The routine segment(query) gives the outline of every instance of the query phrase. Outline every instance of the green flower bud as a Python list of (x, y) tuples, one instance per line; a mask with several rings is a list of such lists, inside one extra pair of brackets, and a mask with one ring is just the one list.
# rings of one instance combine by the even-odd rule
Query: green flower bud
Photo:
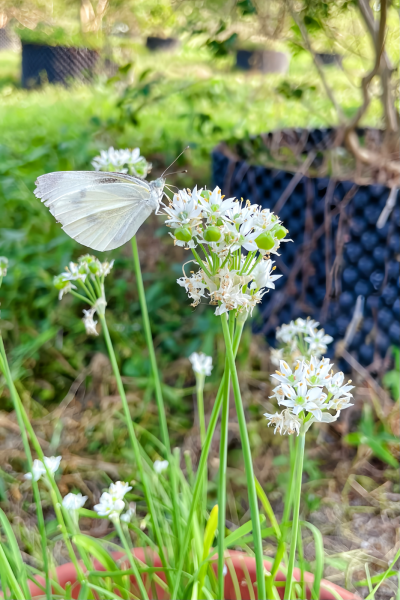
[(266, 250), (270, 250), (274, 247), (275, 243), (271, 233), (267, 232), (264, 232), (257, 237), (255, 241), (259, 249)]
[(202, 191), (200, 195), (207, 200), (209, 200), (211, 195), (211, 192), (208, 190), (206, 189)]
[(185, 242), (189, 242), (192, 238), (192, 235), (190, 229), (186, 227), (183, 227), (175, 229), (174, 234), (177, 240)]
[(204, 239), (208, 242), (217, 242), (219, 241), (221, 237), (221, 233), (218, 227), (212, 226), (211, 226), (204, 231)]
[(219, 226), (219, 227), (224, 225), (224, 223), (222, 219), (220, 218), (218, 218), (217, 221), (217, 226)]
[(65, 288), (68, 285), (69, 281), (65, 279), (63, 275), (61, 274), (56, 276), (55, 276), (53, 280), (53, 285), (54, 285), (56, 289), (61, 290)]
[(277, 226), (277, 227), (273, 229), (271, 233), (279, 240), (283, 239), (286, 235), (287, 235), (288, 231), (285, 227), (281, 226)]

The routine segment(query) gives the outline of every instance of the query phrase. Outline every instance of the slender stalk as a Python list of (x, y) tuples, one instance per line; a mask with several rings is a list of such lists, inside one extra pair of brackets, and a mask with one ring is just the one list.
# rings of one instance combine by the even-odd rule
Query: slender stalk
[[(146, 501), (149, 511), (154, 532), (159, 550), (160, 558), (165, 569), (169, 566), (166, 559), (164, 551), (164, 544), (158, 522), (151, 492), (144, 469), (139, 447), (139, 443), (136, 437), (132, 422), (131, 416), (116, 358), (106, 321), (105, 315), (99, 314), (105, 340), (117, 386), (120, 395), (129, 436), (135, 456), (135, 460), (139, 471), (143, 486)], [(172, 587), (171, 572), (166, 570), (166, 575), (169, 587)]]
[(23, 445), (28, 464), (29, 471), (32, 473), (32, 485), (35, 504), (42, 551), (43, 565), (45, 576), (46, 596), (47, 600), (52, 600), (52, 591), (50, 579), (47, 551), (47, 541), (43, 514), (39, 490), (37, 483), (34, 479), (32, 469), (32, 456), (26, 431), (24, 425), (19, 403), (15, 395), (15, 391), (6, 355), (3, 340), (0, 332), (0, 369), (3, 373), (10, 391), (21, 435)]
[[(172, 465), (173, 459), (172, 455), (164, 402), (163, 399), (161, 383), (152, 336), (142, 275), (136, 237), (134, 236), (131, 241), (132, 247), (133, 259), (138, 291), (145, 337), (149, 355), (154, 385), (156, 401), (158, 410), (162, 440), (166, 449), (168, 462)], [(178, 499), (176, 473), (174, 468), (170, 468), (169, 473), (172, 491), (173, 516), (173, 520), (177, 541), (177, 549), (180, 545), (182, 536), (181, 530), (179, 510), (177, 501)]]
[(293, 583), (293, 572), (295, 560), (299, 526), (299, 519), (301, 495), (302, 476), (303, 468), (305, 441), (305, 435), (302, 431), (298, 437), (296, 460), (293, 476), (294, 488), (293, 486), (294, 500), (292, 526), (292, 531), (288, 566), (285, 590), (284, 596), (284, 600), (291, 600)]
[[(171, 597), (175, 599), (179, 597), (178, 593), (180, 584), (184, 561), (187, 553), (191, 536), (191, 530), (192, 522), (198, 503), (202, 487), (202, 480), (205, 469), (207, 465), (207, 460), (212, 440), (219, 414), (223, 398), (223, 393), (226, 382), (226, 378), (229, 377), (229, 372), (225, 371), (219, 388), (209, 422), (205, 442), (203, 446), (194, 486), (192, 500), (186, 526), (186, 530), (180, 550), (179, 561), (176, 575), (175, 586)], [(243, 329), (244, 322), (238, 322), (233, 342), (233, 350), (235, 357), (238, 350)]]
[(298, 436), (296, 439), (294, 449), (293, 446), (293, 436), (289, 436), (290, 463), (290, 470), (289, 481), (285, 495), (283, 515), (281, 524), (282, 528), (281, 532), (282, 534), (278, 544), (278, 546), (271, 572), (270, 578), (273, 580), (278, 570), (285, 552), (286, 540), (288, 526), (287, 524), (290, 518), (293, 496), (293, 481), (298, 443)]
[(211, 278), (212, 276), (212, 275), (207, 268), (194, 248), (191, 248), (192, 252), (196, 259), (200, 268), (203, 269), (207, 276)]
[(204, 405), (204, 384), (205, 376), (199, 373), (196, 373), (196, 390), (197, 404), (199, 423), (200, 435), (201, 445), (203, 446), (205, 440), (206, 434), (205, 418)]
[[(230, 384), (229, 365), (227, 357), (225, 359), (225, 372), (229, 374), (225, 379), (223, 393), (223, 397), (221, 421), (219, 468), (218, 493), (218, 573), (219, 593), (221, 600), (224, 600), (224, 546), (225, 530), (226, 508), (226, 479), (227, 457), (228, 434), (229, 416), (229, 402)], [(235, 316), (233, 311), (230, 312), (229, 331), (231, 340), (233, 339)]]
[(7, 581), (9, 586), (10, 590), (13, 594), (13, 598), (16, 600), (26, 600), (26, 596), (21, 589), (16, 578), (1, 544), (0, 545), (0, 571)]
[(245, 466), (250, 510), (253, 529), (254, 551), (255, 551), (258, 597), (259, 600), (266, 600), (264, 569), (262, 541), (261, 530), (259, 516), (258, 502), (255, 484), (251, 453), (244, 410), (243, 406), (233, 350), (229, 332), (228, 324), (225, 313), (221, 317), (222, 325), (230, 372), (232, 379), (236, 410), (237, 414)]
[(128, 544), (126, 537), (122, 529), (119, 517), (118, 517), (114, 519), (113, 518), (113, 522), (123, 546), (135, 577), (140, 591), (141, 596), (141, 600), (150, 600), (145, 586), (143, 582), (136, 563)]
[[(32, 426), (13, 382), (6, 357), (2, 338), (0, 338), (0, 349), (3, 356), (3, 361), (7, 366), (6, 374), (9, 374), (7, 383), (9, 386), (10, 392), (16, 405), (18, 405), (19, 414), (21, 415), (24, 427), (31, 440), (33, 446), (39, 458), (44, 465), (49, 484), (53, 493), (52, 499), (56, 499), (57, 503), (62, 507), (62, 500), (61, 495), (52, 475), (49, 471), (46, 465), (43, 452)], [(70, 544), (68, 539), (63, 539), (70, 553), (71, 562), (76, 566), (78, 580), (82, 582), (85, 578), (84, 573), (76, 561), (76, 557)], [(62, 533), (68, 536), (68, 532), (65, 526), (63, 515), (61, 511), (57, 511), (57, 507), (54, 506), (59, 525)], [(72, 531), (73, 525), (68, 511), (64, 509), (64, 515)], [(84, 554), (82, 557), (88, 569), (89, 563)]]
[[(201, 447), (203, 447), (206, 435), (205, 415), (204, 408), (204, 389), (205, 375), (196, 372), (196, 391), (198, 414), (200, 434)], [(199, 515), (200, 522), (202, 522), (206, 513), (207, 503), (207, 488), (208, 478), (207, 469), (206, 467), (203, 477), (203, 497), (199, 507), (200, 508)]]

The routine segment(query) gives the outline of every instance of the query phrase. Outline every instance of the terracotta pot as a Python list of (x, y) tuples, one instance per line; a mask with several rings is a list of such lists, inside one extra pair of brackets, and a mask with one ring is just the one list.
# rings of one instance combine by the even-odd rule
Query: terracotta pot
[[(230, 557), (227, 561), (228, 570), (225, 580), (225, 600), (235, 600), (236, 595), (229, 567), (230, 560), (236, 574), (240, 588), (242, 600), (251, 600), (245, 575), (246, 569), (254, 586), (256, 579), (255, 559), (237, 551), (230, 551)], [(72, 562), (57, 567), (56, 572), (59, 584), (64, 588), (69, 581), (72, 585), (72, 598), (77, 599), (80, 587), (76, 580), (76, 571)], [(360, 597), (326, 580), (322, 580), (321, 585), (320, 600), (335, 600), (335, 596), (326, 588), (331, 588), (345, 600), (360, 600)], [(133, 553), (140, 561), (150, 563), (157, 567), (161, 565), (160, 557), (148, 549), (136, 548)], [(304, 578), (307, 585), (307, 598), (311, 598), (311, 586), (315, 577), (310, 573), (306, 572)], [(32, 582), (28, 582), (33, 599), (43, 595), (42, 590)], [(168, 600), (166, 593), (157, 584), (156, 587), (158, 600)], [(116, 561), (124, 556), (124, 552), (113, 552), (112, 556)], [(283, 573), (278, 572), (276, 581), (285, 581)], [(95, 570), (105, 570), (98, 562), (94, 561)], [(300, 576), (300, 569), (294, 569), (294, 577), (298, 580)], [(264, 561), (265, 569), (270, 570), (272, 564), (268, 561)], [(37, 577), (37, 582), (44, 586), (44, 577)], [(283, 597), (284, 587), (278, 588), (281, 599)], [(165, 574), (160, 572), (159, 577), (165, 582)], [(215, 573), (217, 570), (217, 563), (213, 562), (213, 566)], [(254, 587), (255, 598), (257, 598), (256, 587)], [(132, 575), (131, 580), (135, 581)]]

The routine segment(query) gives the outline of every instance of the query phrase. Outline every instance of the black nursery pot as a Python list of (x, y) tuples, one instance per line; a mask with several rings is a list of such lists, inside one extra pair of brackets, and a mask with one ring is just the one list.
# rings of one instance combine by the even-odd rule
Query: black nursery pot
[[(265, 296), (260, 310), (261, 316), (256, 323), (256, 331), (265, 334), (270, 344), (275, 345), (275, 327), (296, 318), (310, 316), (318, 321), (335, 340), (329, 351), (332, 356), (336, 342), (343, 339), (353, 316), (358, 296), (364, 298), (363, 318), (348, 348), (363, 366), (369, 366), (377, 357), (384, 357), (391, 345), (399, 345), (400, 335), (399, 265), (400, 242), (399, 237), (400, 215), (398, 192), (396, 205), (383, 228), (377, 228), (377, 221), (386, 203), (390, 190), (382, 185), (359, 185), (351, 181), (341, 181), (326, 177), (314, 177), (284, 170), (251, 164), (231, 151), (224, 143), (214, 149), (212, 156), (214, 183), (220, 187), (225, 195), (247, 199), (277, 212), (287, 228), (293, 243), (281, 244), (280, 256), (273, 255), (278, 273), (283, 275), (276, 283), (276, 289)], [(281, 146), (294, 146), (305, 161), (309, 153), (328, 148), (333, 144), (335, 130), (286, 130), (281, 132)], [(254, 138), (253, 143), (271, 148), (272, 141), (277, 142), (276, 132)], [(347, 365), (342, 362), (341, 368), (346, 369)]]
[(60, 83), (65, 85), (73, 79), (77, 79), (83, 82), (90, 82), (93, 78), (99, 55), (97, 51), (85, 48), (79, 48), (59, 46), (51, 46), (26, 43), (22, 43), (22, 87), (27, 88), (35, 87), (43, 83), (46, 78), (49, 83)]
[(179, 46), (179, 41), (175, 38), (162, 38), (154, 36), (148, 36), (146, 42), (146, 47), (151, 51), (170, 51), (175, 49)]
[(339, 54), (333, 53), (317, 53), (316, 55), (320, 61), (323, 65), (337, 65), (341, 67), (342, 65), (343, 56)]
[(236, 55), (236, 67), (243, 70), (256, 70), (265, 73), (286, 73), (289, 65), (289, 59), (287, 53), (265, 50), (254, 50), (238, 49)]

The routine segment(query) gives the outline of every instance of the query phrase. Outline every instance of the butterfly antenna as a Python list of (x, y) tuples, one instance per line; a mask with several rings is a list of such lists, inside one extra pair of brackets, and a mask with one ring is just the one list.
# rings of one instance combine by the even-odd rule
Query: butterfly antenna
[(183, 171), (178, 171), (170, 173), (169, 173), (165, 176), (170, 176), (175, 174), (186, 173), (187, 173), (187, 170), (181, 170)]
[(189, 144), (188, 146), (184, 148), (184, 149), (167, 168), (163, 173), (161, 176), (162, 178), (164, 175), (168, 170), (180, 157), (186, 150), (190, 148)]

